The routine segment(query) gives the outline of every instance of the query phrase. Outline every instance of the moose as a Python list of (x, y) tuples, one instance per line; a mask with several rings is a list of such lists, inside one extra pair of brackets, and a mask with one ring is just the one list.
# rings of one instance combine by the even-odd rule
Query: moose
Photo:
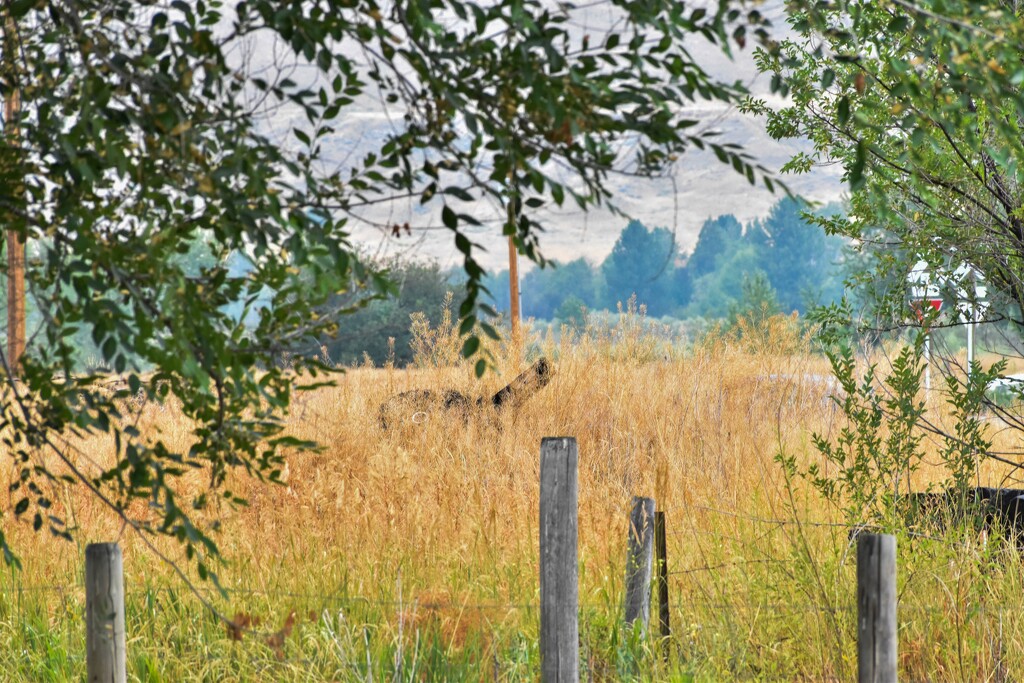
[(452, 389), (436, 390), (414, 390), (401, 393), (391, 397), (381, 404), (378, 412), (381, 428), (386, 430), (407, 419), (415, 421), (418, 414), (428, 417), (435, 413), (446, 413), (457, 414), (466, 420), (472, 411), (481, 409), (489, 405), (499, 410), (506, 410), (517, 406), (534, 395), (551, 381), (552, 367), (547, 359), (541, 358), (493, 396), (474, 398)]

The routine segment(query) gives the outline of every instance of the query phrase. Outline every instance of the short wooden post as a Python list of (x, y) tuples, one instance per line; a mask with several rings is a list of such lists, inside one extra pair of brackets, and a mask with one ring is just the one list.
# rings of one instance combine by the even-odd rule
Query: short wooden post
[(87, 683), (126, 683), (126, 647), (122, 553), (116, 542), (87, 545), (85, 578), (86, 594), (86, 619)]
[(857, 584), (858, 622), (857, 635), (858, 657), (858, 683), (895, 683), (897, 679), (897, 601), (896, 578), (896, 539), (893, 535), (870, 534), (865, 533), (858, 536), (857, 551)]
[(576, 683), (579, 679), (578, 586), (578, 453), (575, 438), (543, 438), (541, 446), (540, 516), (540, 643), (541, 681), (545, 683)]
[(625, 620), (628, 625), (641, 618), (642, 631), (646, 634), (649, 623), (651, 594), (651, 583), (654, 543), (654, 524), (655, 502), (653, 498), (633, 497), (630, 515), (626, 575), (626, 593)]
[(671, 634), (670, 625), (668, 587), (666, 531), (665, 511), (658, 510), (655, 514), (655, 550), (657, 566), (657, 581), (659, 612), (659, 632), (664, 644), (664, 651), (667, 660), (669, 652), (669, 639)]

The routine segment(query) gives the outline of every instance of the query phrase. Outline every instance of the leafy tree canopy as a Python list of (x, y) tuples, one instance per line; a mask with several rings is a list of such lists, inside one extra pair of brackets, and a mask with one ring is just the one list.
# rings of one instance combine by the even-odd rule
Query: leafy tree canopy
[(575, 298), (583, 305), (594, 307), (600, 287), (598, 274), (584, 258), (565, 263), (549, 262), (549, 267), (533, 269), (523, 277), (521, 284), (523, 315), (546, 319), (557, 317), (556, 312), (566, 299)]
[[(316, 386), (295, 379), (325, 370), (316, 356), (300, 357), (287, 371), (275, 363), (282, 353), (336, 331), (338, 318), (321, 308), (339, 291), (366, 296), (388, 290), (387, 278), (359, 260), (349, 241), (347, 221), (371, 206), (414, 199), (439, 215), (463, 257), (467, 283), (460, 310), (467, 357), (480, 348), (473, 331), (495, 332), (477, 319), (483, 274), (468, 230), (481, 223), (476, 210), (489, 202), (512, 208), (503, 226), (523, 254), (539, 261), (539, 226), (527, 209), (570, 201), (584, 208), (608, 201), (609, 173), (658, 174), (691, 147), (709, 148), (754, 182), (761, 172), (738, 149), (695, 133), (686, 105), (697, 98), (736, 102), (743, 88), (714, 80), (691, 58), (691, 37), (725, 48), (760, 29), (761, 16), (724, 3), (711, 11), (674, 2), (608, 3), (610, 29), (585, 33), (570, 28), (586, 7), (521, 0), (486, 3), (427, 0), (381, 4), (375, 0), (288, 2), (265, 0), (148, 5), (130, 0), (72, 2), (7, 2), (0, 91), (20, 98), (20, 110), (5, 126), (0, 153), (0, 205), (6, 226), (23, 241), (39, 245), (41, 255), (28, 273), (29, 287), (41, 302), (42, 321), (17, 369), (6, 357), (0, 421), (4, 450), (15, 463), (14, 513), (65, 537), (71, 534), (66, 521), (53, 514), (47, 482), (60, 477), (86, 487), (143, 537), (161, 533), (179, 539), (203, 579), (211, 576), (216, 511), (210, 502), (233, 467), (274, 481), (287, 448), (307, 445), (282, 434), (282, 417), (294, 391)], [(185, 452), (154, 433), (142, 433), (126, 418), (128, 395), (177, 405), (194, 428)], [(372, 102), (388, 108), (392, 125), (373, 148), (347, 164), (330, 155), (354, 111)], [(75, 365), (72, 340), (80, 330), (91, 336), (106, 364), (124, 376), (124, 386), (109, 387)], [(115, 448), (108, 467), (85, 466), (75, 452), (82, 438), (106, 432)], [(210, 490), (180, 501), (172, 482), (192, 468), (209, 472)], [(188, 252), (200, 230), (212, 235), (209, 261), (193, 271), (175, 257)], [(252, 267), (240, 272), (228, 264), (230, 254), (243, 254)], [(15, 557), (0, 536), (7, 561)]]
[(809, 207), (797, 199), (785, 198), (775, 204), (764, 222), (748, 227), (746, 240), (756, 245), (762, 257), (761, 267), (778, 295), (778, 303), (783, 311), (806, 311), (809, 307), (837, 299), (842, 295), (839, 262), (844, 241), (826, 233), (813, 217)]
[[(684, 270), (692, 291), (686, 311), (692, 315), (735, 318), (733, 311), (740, 300), (749, 299), (748, 279), (755, 290), (771, 290), (776, 306), (783, 312), (806, 311), (812, 306), (837, 300), (842, 294), (842, 252), (845, 240), (827, 235), (807, 205), (795, 198), (784, 198), (773, 206), (767, 217), (743, 226), (731, 214), (710, 219), (703, 225), (694, 251), (687, 260)], [(824, 213), (829, 216), (836, 207), (826, 207)]]
[(649, 313), (657, 316), (669, 312), (672, 301), (673, 276), (678, 249), (672, 232), (664, 228), (647, 229), (641, 222), (635, 220), (630, 222), (620, 235), (611, 252), (602, 265), (607, 291), (607, 303), (612, 309), (617, 302), (626, 302), (634, 293), (639, 303), (647, 306)]
[[(791, 159), (787, 169), (804, 173), (819, 163), (841, 163), (852, 190), (849, 219), (822, 220), (830, 230), (858, 239), (873, 270), (860, 280), (877, 316), (868, 326), (885, 328), (922, 324), (906, 299), (912, 294), (907, 277), (922, 258), (932, 273), (968, 266), (986, 278), (994, 305), (987, 310), (990, 321), (1006, 311), (1019, 328), (1024, 322), (1024, 220), (1022, 182), (1024, 99), (1024, 27), (1018, 3), (1000, 0), (925, 0), (835, 3), (814, 0), (795, 3), (799, 10), (789, 17), (795, 36), (782, 42), (777, 52), (761, 51), (758, 63), (791, 98), (789, 105), (774, 112), (762, 101), (749, 107), (767, 114), (769, 130), (777, 138), (809, 136), (814, 148)], [(816, 436), (814, 444), (838, 474), (826, 477), (815, 468), (808, 476), (830, 502), (849, 506), (850, 517), (896, 520), (900, 497), (911, 492), (910, 472), (920, 466), (923, 429), (960, 492), (977, 481), (979, 462), (993, 453), (992, 433), (980, 415), (988, 384), (1006, 363), (965, 373), (950, 370), (960, 363), (952, 354), (934, 365), (947, 372), (942, 388), (947, 427), (921, 416), (929, 409), (920, 396), (925, 332), (894, 356), (885, 377), (872, 366), (859, 378), (850, 336), (851, 310), (842, 304), (820, 312), (826, 351), (846, 397), (842, 406), (851, 426), (837, 440)], [(942, 292), (953, 303), (971, 305), (975, 294), (968, 278)], [(1011, 428), (1021, 428), (1019, 411), (1008, 413), (992, 403)], [(1020, 461), (1017, 448), (1001, 454), (1007, 462)], [(884, 423), (886, 438), (877, 437)]]
[(1015, 320), (1024, 320), (1024, 222), (1020, 186), (1024, 144), (1019, 125), (1024, 113), (1024, 69), (1019, 58), (1024, 48), (1024, 28), (1015, 3), (998, 1), (925, 0), (882, 4), (869, 2), (835, 3), (804, 1), (789, 18), (796, 35), (782, 42), (777, 51), (760, 50), (758, 64), (791, 99), (789, 105), (777, 111), (758, 101), (748, 106), (767, 115), (769, 133), (778, 138), (808, 137), (814, 150), (796, 155), (785, 169), (805, 173), (818, 163), (842, 163), (853, 191), (849, 219), (825, 221), (830, 230), (875, 245), (881, 236), (887, 248), (876, 251), (878, 274), (901, 274), (881, 302), (882, 312), (889, 320), (904, 321), (910, 312), (904, 302), (906, 274), (920, 257), (937, 268), (971, 264), (1015, 306)]
[(348, 311), (337, 319), (338, 329), (336, 334), (324, 337), (316, 347), (305, 351), (309, 353), (324, 353), (331, 362), (352, 365), (369, 358), (378, 366), (390, 362), (401, 368), (413, 362), (411, 315), (421, 313), (435, 323), (441, 319), (447, 296), (453, 291), (447, 275), (436, 262), (424, 262), (404, 260), (393, 260), (385, 264), (387, 277), (395, 286), (386, 297), (371, 300), (361, 307), (358, 293), (346, 293), (333, 295), (323, 308), (324, 314), (339, 316), (339, 311)]
[(708, 219), (702, 226), (698, 236), (698, 240), (686, 263), (686, 268), (691, 277), (695, 279), (711, 272), (716, 268), (718, 258), (743, 237), (744, 232), (742, 224), (732, 214), (726, 214), (713, 219)]

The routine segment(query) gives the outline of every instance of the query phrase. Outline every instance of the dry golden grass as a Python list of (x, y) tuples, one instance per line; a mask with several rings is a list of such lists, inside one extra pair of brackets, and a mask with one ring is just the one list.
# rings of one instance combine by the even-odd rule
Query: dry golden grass
[[(627, 318), (614, 329), (564, 332), (560, 341), (528, 338), (529, 357), (515, 360), (507, 347), (493, 347), (497, 370), (476, 381), (469, 366), (423, 363), (417, 369), (356, 368), (338, 377), (337, 386), (298, 396), (288, 423), (293, 434), (322, 443), (323, 452), (289, 454), (284, 486), (261, 485), (239, 475), (228, 486), (249, 499), (249, 508), (226, 512), (219, 547), (229, 562), (221, 571), (222, 582), (235, 593), (213, 601), (224, 613), (289, 627), (271, 649), (281, 658), (314, 661), (340, 679), (361, 678), (346, 658), (363, 658), (359, 636), (340, 637), (325, 615), (357, 597), (377, 607), (371, 670), (392, 671), (390, 661), (408, 660), (414, 639), (429, 631), (450, 667), (460, 654), (507, 679), (532, 678), (535, 660), (540, 439), (546, 436), (575, 436), (579, 445), (579, 507), (582, 637), (587, 670), (596, 677), (692, 675), (701, 680), (768, 678), (815, 680), (850, 677), (854, 665), (853, 564), (845, 528), (803, 525), (838, 520), (800, 480), (788, 484), (773, 457), (783, 451), (805, 463), (817, 460), (810, 433), (835, 434), (845, 419), (831, 401), (828, 362), (807, 352), (808, 344), (791, 320), (779, 319), (768, 333), (734, 338), (719, 335), (687, 348), (645, 332), (638, 320)], [(1020, 566), (988, 562), (979, 541), (966, 536), (960, 544), (901, 550), (902, 670), (911, 677), (941, 680), (983, 679), (997, 668), (1019, 672), (1023, 623), (1003, 610), (1020, 586)], [(668, 668), (618, 625), (628, 509), (634, 495), (653, 496), (668, 518), (675, 657)], [(449, 387), (473, 396), (489, 396), (540, 354), (554, 360), (555, 375), (549, 385), (514, 413), (479, 412), (466, 421), (440, 414), (384, 432), (378, 422), (378, 407), (388, 396), (412, 389)], [(81, 542), (121, 539), (130, 586), (176, 586), (170, 572), (82, 491), (68, 491), (60, 501), (80, 527)], [(26, 565), (23, 584), (72, 584), (80, 569), (81, 547), (58, 543), (15, 524), (10, 534)], [(140, 424), (176, 446), (187, 444), (189, 426), (171, 409), (146, 406)], [(424, 341), (421, 358), (448, 358), (444, 345), (457, 342), (446, 327)], [(916, 489), (944, 476), (932, 458), (915, 477)], [(98, 438), (82, 447), (97, 462), (109, 457), (110, 444)], [(169, 656), (156, 679), (173, 680), (175, 671), (191, 671), (186, 653), (178, 670)], [(1006, 472), (990, 463), (983, 466), (982, 483), (998, 482)], [(55, 601), (44, 620), (55, 628), (68, 628)], [(242, 660), (229, 670), (240, 679), (260, 679)], [(315, 643), (327, 631), (338, 645), (324, 655)], [(198, 472), (181, 483), (184, 490), (199, 490), (206, 482)], [(217, 647), (231, 648), (232, 634), (221, 627)], [(516, 648), (525, 651), (525, 669), (516, 668)], [(159, 645), (140, 640), (137, 649), (159, 652)], [(289, 614), (310, 615), (292, 629)], [(995, 641), (992, 614), (998, 614), (999, 642)], [(291, 680), (286, 669), (275, 669), (275, 677)], [(180, 559), (173, 545), (159, 544)], [(942, 420), (939, 400), (932, 413)]]

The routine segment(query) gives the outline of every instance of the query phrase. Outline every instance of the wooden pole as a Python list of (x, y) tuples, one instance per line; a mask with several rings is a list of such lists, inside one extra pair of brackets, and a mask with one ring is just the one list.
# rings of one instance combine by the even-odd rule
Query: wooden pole
[(651, 582), (653, 558), (655, 501), (651, 498), (633, 497), (630, 515), (628, 538), (628, 550), (626, 572), (626, 590), (625, 620), (628, 626), (640, 618), (642, 631), (646, 634), (650, 618)]
[(88, 683), (126, 683), (126, 649), (123, 574), (123, 563), (121, 550), (116, 543), (89, 544), (86, 549), (86, 623), (87, 679)]
[(520, 331), (521, 314), (520, 309), (520, 301), (517, 250), (512, 235), (508, 237), (509, 250), (509, 266), (510, 288), (510, 309), (511, 323), (513, 338), (518, 340)]
[(858, 652), (858, 683), (895, 683), (897, 678), (897, 615), (896, 566), (896, 539), (893, 535), (862, 534), (858, 536), (857, 553), (857, 592), (858, 614), (857, 644)]
[(520, 338), (520, 326), (521, 322), (520, 299), (518, 267), (518, 255), (514, 238), (517, 227), (516, 222), (515, 199), (510, 196), (507, 209), (508, 213), (508, 226), (509, 234), (508, 238), (509, 258), (510, 304), (510, 312), (512, 336), (514, 345), (518, 349)]
[(575, 438), (543, 438), (541, 446), (540, 499), (540, 647), (541, 679), (543, 683), (576, 683), (579, 679), (578, 586), (578, 452)]
[[(19, 374), (20, 362), (25, 346), (25, 283), (24, 279), (25, 247), (24, 239), (16, 230), (8, 229), (6, 235), (6, 245), (8, 264), (7, 280), (8, 294), (8, 312), (7, 329), (8, 341), (7, 358), (10, 369), (14, 377)], [(13, 146), (17, 143), (18, 131), (14, 124), (20, 105), (20, 97), (17, 89), (11, 89), (5, 98), (4, 107), (4, 124), (5, 144)], [(15, 55), (14, 50), (16, 28), (13, 17), (8, 15), (5, 25), (5, 51), (8, 62), (8, 76), (13, 80)], [(13, 153), (9, 158), (18, 158)]]
[(660, 510), (655, 512), (655, 550), (657, 566), (657, 581), (659, 612), (659, 633), (664, 643), (664, 653), (667, 661), (669, 653), (669, 639), (671, 634), (670, 625), (668, 587), (667, 554), (665, 512)]

